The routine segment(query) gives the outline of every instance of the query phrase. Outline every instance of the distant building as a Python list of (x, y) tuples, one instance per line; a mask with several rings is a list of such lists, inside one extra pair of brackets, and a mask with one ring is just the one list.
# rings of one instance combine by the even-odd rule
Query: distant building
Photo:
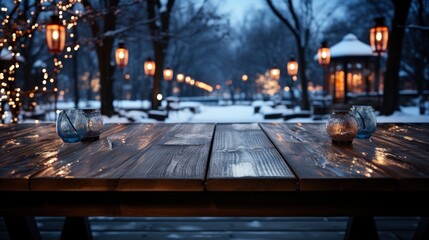
[[(331, 59), (328, 71), (329, 81), (329, 86), (327, 86), (328, 93), (333, 96), (333, 103), (348, 103), (348, 99), (353, 96), (366, 95), (377, 95), (383, 92), (383, 74), (380, 74), (379, 82), (375, 83), (376, 66), (377, 56), (372, 52), (371, 47), (363, 42), (359, 41), (357, 37), (353, 34), (347, 34), (340, 42), (330, 47)], [(380, 69), (379, 73), (383, 72)]]

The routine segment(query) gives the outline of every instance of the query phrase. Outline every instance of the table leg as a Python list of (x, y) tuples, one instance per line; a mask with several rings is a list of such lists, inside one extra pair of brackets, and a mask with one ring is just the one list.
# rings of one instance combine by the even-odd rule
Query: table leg
[(418, 224), (416, 231), (414, 235), (413, 240), (422, 240), (429, 239), (429, 217), (421, 217)]
[(63, 227), (62, 233), (61, 236), (61, 240), (77, 240), (75, 239), (84, 240), (91, 240), (93, 239), (90, 225), (89, 221), (87, 217), (66, 217)]
[(350, 217), (348, 223), (345, 238), (345, 240), (356, 240), (360, 239), (373, 240), (379, 240), (378, 235), (374, 219), (373, 217)]
[(23, 216), (19, 216), (9, 217), (4, 216), (4, 221), (11, 240), (20, 240), (24, 239), (35, 240), (41, 240), (41, 236), (37, 226), (37, 224), (34, 217)]

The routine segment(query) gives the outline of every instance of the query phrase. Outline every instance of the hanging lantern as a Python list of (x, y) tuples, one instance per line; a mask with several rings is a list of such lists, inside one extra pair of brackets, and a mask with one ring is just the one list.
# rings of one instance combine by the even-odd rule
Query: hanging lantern
[(167, 81), (171, 81), (173, 78), (173, 70), (170, 68), (165, 68), (163, 72), (164, 79)]
[(270, 70), (269, 74), (270, 78), (274, 79), (275, 80), (279, 80), (280, 78), (280, 69), (276, 67), (272, 67)]
[(116, 63), (118, 67), (123, 68), (127, 66), (128, 62), (128, 51), (125, 47), (124, 43), (119, 43), (119, 45), (115, 52), (115, 57)]
[(245, 82), (248, 80), (248, 76), (245, 74), (243, 74), (242, 77), (242, 81)]
[(177, 74), (176, 78), (178, 83), (182, 83), (183, 82), (185, 78), (184, 74), (178, 73), (180, 74)]
[(373, 52), (379, 54), (383, 53), (385, 52), (387, 48), (389, 31), (388, 27), (384, 25), (384, 19), (385, 18), (381, 17), (379, 18), (375, 18), (375, 26), (371, 27), (370, 32), (370, 44)]
[(288, 63), (287, 64), (287, 69), (289, 76), (293, 76), (292, 77), (297, 75), (298, 71), (298, 63), (295, 59), (294, 57), (291, 57)]
[(147, 59), (144, 64), (144, 69), (145, 75), (150, 76), (154, 76), (155, 74), (155, 70), (156, 66), (155, 61), (154, 62), (151, 58), (147, 58)]
[(65, 27), (61, 24), (59, 17), (56, 15), (52, 15), (51, 17), (51, 21), (46, 27), (46, 41), (49, 52), (55, 54), (61, 53), (65, 47), (66, 31)]
[(328, 66), (330, 62), (330, 50), (328, 46), (326, 41), (323, 41), (320, 48), (318, 50), (318, 63), (323, 66)]

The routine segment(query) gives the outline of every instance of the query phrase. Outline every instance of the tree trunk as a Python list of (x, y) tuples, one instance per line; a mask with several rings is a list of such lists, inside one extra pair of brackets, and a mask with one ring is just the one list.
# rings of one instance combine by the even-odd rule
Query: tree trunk
[(155, 75), (153, 80), (151, 96), (151, 109), (157, 109), (160, 105), (160, 101), (157, 99), (159, 94), (161, 93), (164, 62), (166, 53), (169, 43), (170, 38), (169, 34), (170, 16), (175, 0), (169, 0), (166, 4), (166, 9), (163, 11), (161, 11), (162, 6), (160, 1), (148, 0), (147, 3), (148, 4), (147, 8), (148, 18), (153, 19), (149, 24), (149, 29), (151, 34), (154, 51), (156, 67), (155, 68)]
[(152, 109), (158, 109), (161, 104), (160, 105), (160, 100), (158, 100), (158, 94), (161, 94), (162, 86), (163, 69), (165, 56), (164, 49), (166, 48), (163, 43), (154, 40), (153, 44), (155, 55), (156, 68), (155, 69), (155, 75), (153, 81), (151, 96), (151, 101)]
[[(98, 25), (97, 21), (91, 21), (91, 28), (93, 36), (97, 38), (101, 38), (100, 42), (97, 43), (96, 48), (100, 74), (100, 88), (101, 108), (100, 110), (102, 115), (112, 116), (114, 112), (113, 105), (113, 81), (114, 69), (115, 67), (110, 64), (111, 58), (111, 53), (113, 48), (114, 38), (113, 36), (103, 36), (104, 33), (115, 30), (116, 24), (116, 18), (115, 9), (117, 9), (118, 4), (119, 0), (112, 0), (108, 1), (104, 1), (105, 8), (109, 10), (103, 17), (103, 21), (104, 25)], [(86, 8), (92, 8), (88, 0), (83, 0), (82, 2)]]
[(410, 6), (411, 0), (391, 0), (394, 4), (395, 11), (394, 16), (392, 22), (392, 29), (391, 34), (388, 45), (388, 55), (386, 71), (384, 83), (384, 89), (383, 106), (382, 113), (385, 115), (391, 115), (398, 108), (399, 104), (399, 73), (403, 40), (404, 32), (404, 28), (399, 26), (404, 26), (406, 22)]
[(308, 85), (308, 80), (306, 74), (306, 65), (305, 52), (305, 48), (298, 43), (298, 59), (300, 71), (299, 69), (299, 75), (301, 79), (302, 97), (302, 104), (301, 106), (302, 110), (308, 110), (310, 109), (308, 95), (307, 87)]
[(97, 46), (97, 55), (99, 64), (100, 78), (100, 86), (101, 108), (100, 110), (102, 115), (111, 116), (114, 114), (113, 101), (113, 80), (114, 66), (110, 65), (110, 54), (113, 44), (113, 39), (107, 40), (107, 39), (103, 41), (103, 46)]

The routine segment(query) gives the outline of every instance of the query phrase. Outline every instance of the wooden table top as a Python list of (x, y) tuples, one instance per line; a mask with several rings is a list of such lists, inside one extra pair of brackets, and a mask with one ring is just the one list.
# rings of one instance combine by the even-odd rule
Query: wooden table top
[(351, 146), (334, 145), (326, 133), (324, 124), (279, 123), (223, 124), (175, 124), (155, 123), (153, 124), (118, 124), (106, 125), (99, 141), (76, 143), (65, 143), (57, 136), (54, 124), (36, 124), (0, 125), (0, 191), (153, 191), (169, 192), (184, 191), (226, 192), (261, 191), (269, 192), (316, 191), (429, 191), (429, 124), (379, 124), (378, 129), (370, 139), (355, 139)]
[(355, 139), (350, 146), (334, 145), (326, 133), (324, 124), (306, 123), (180, 124), (151, 123), (147, 124), (118, 124), (106, 125), (98, 141), (91, 142), (65, 143), (57, 136), (54, 124), (36, 124), (0, 125), (0, 211), (0, 215), (27, 216), (47, 215), (56, 216), (328, 216), (388, 215), (393, 216), (429, 216), (429, 124), (381, 124), (370, 139)]

